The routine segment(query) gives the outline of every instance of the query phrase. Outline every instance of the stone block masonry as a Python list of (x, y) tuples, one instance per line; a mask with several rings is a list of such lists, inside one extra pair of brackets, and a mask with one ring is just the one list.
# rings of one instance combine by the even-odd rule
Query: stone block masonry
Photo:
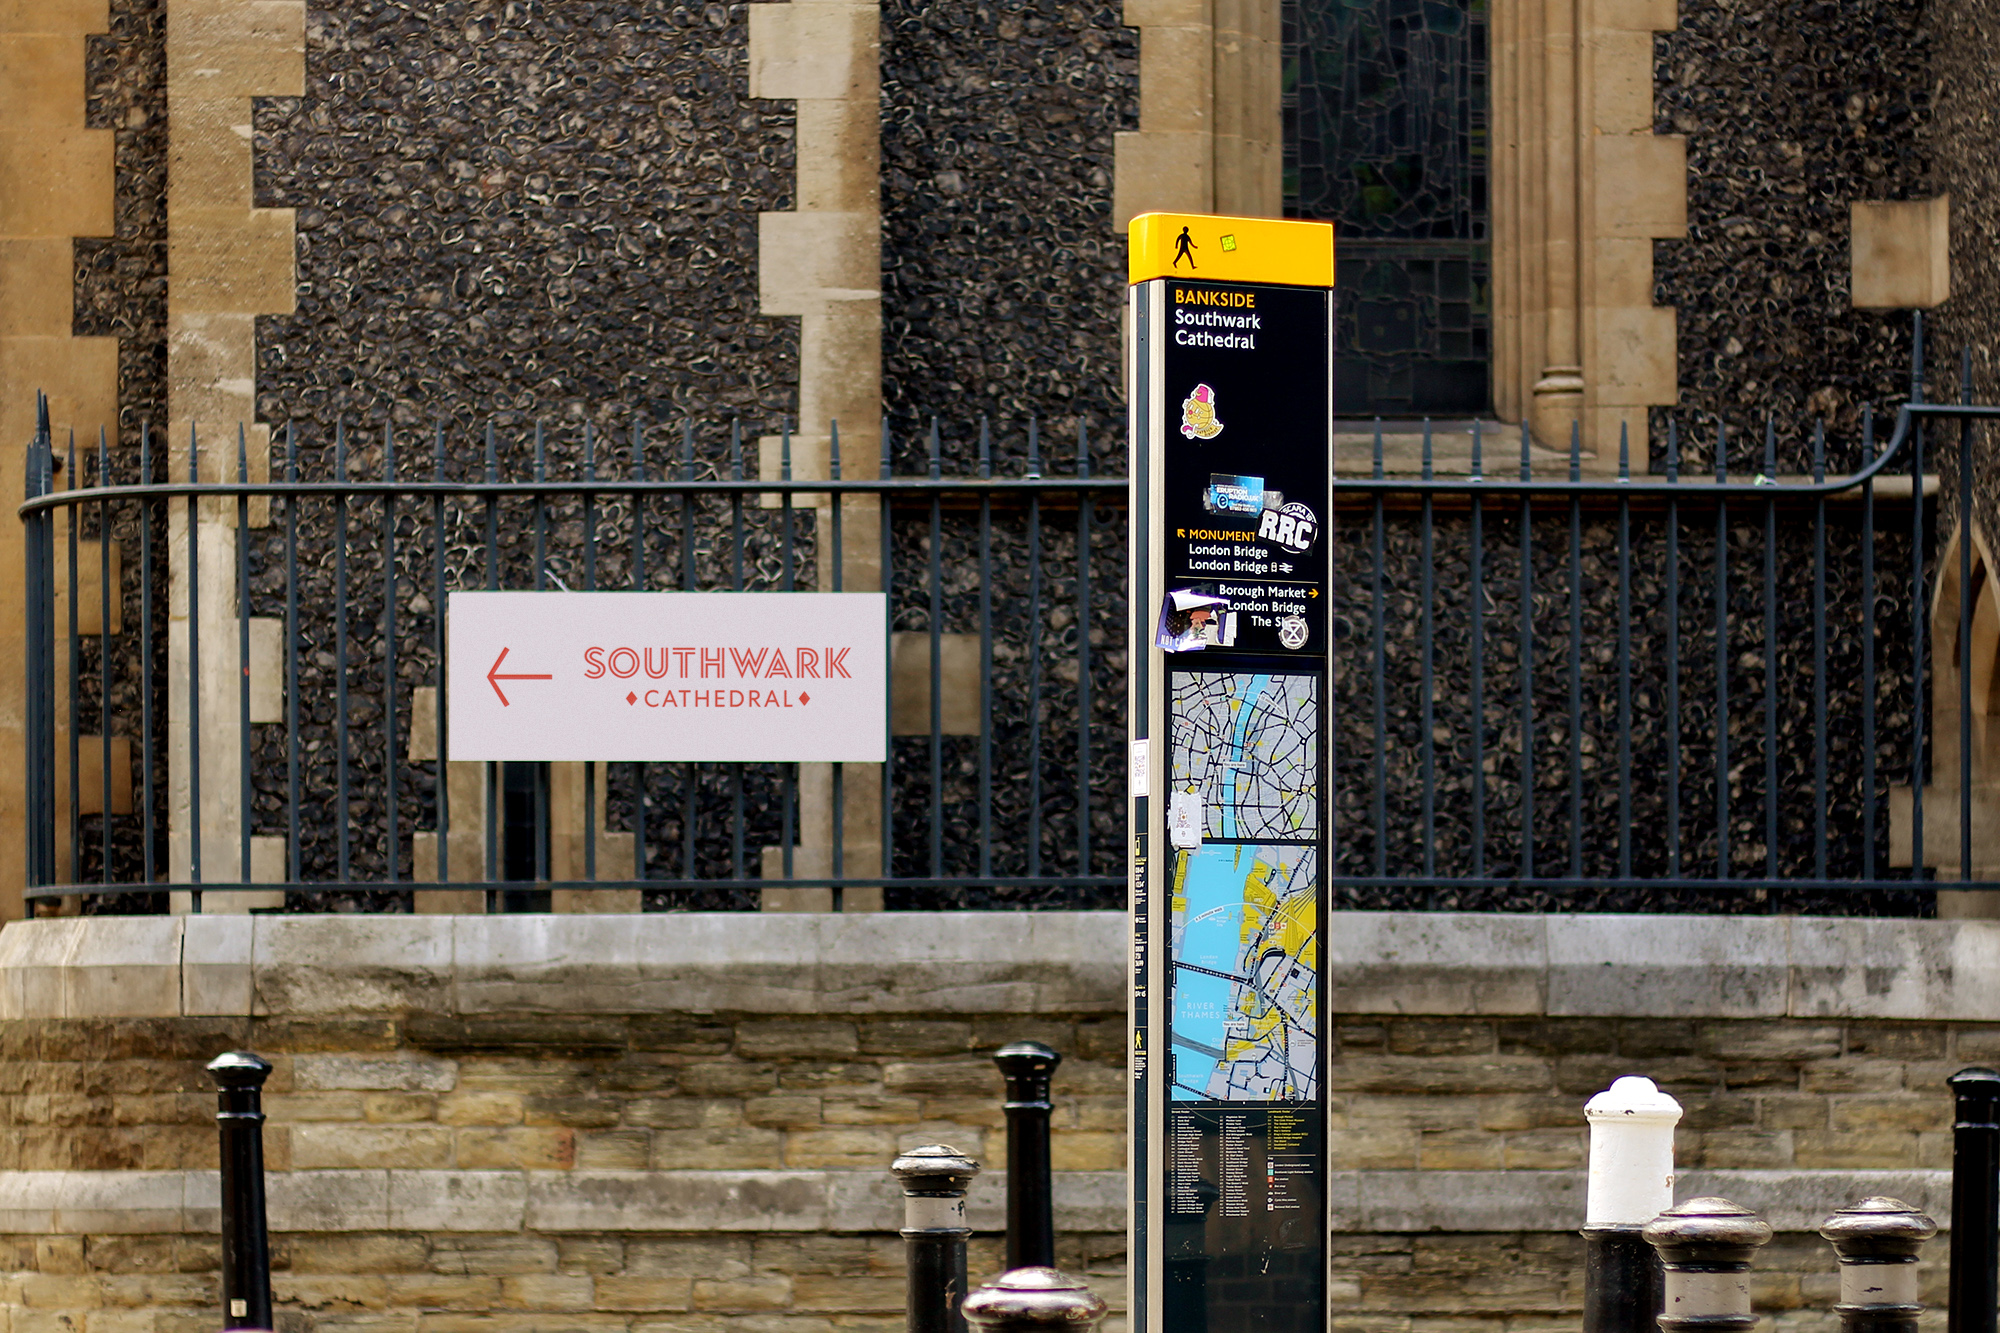
[[(168, 475), (177, 480), (269, 479), (270, 426), (255, 421), (256, 322), (259, 315), (290, 314), (297, 304), (294, 210), (253, 206), (252, 99), (303, 93), (305, 4), (299, 0), (169, 0), (167, 12), (167, 104), (172, 144), (168, 169)], [(243, 865), (240, 749), (236, 692), (247, 665), (237, 659), (236, 506), (211, 501), (194, 510), (170, 510), (168, 547), (172, 581), (168, 651), (169, 859), (176, 881), (195, 873), (212, 881), (274, 879), (273, 846)], [(191, 594), (198, 590), (201, 625), (192, 627), (207, 654), (198, 665), (189, 663)], [(282, 894), (239, 895), (230, 905), (238, 910), (282, 905)], [(199, 671), (200, 734), (187, 707), (191, 670)], [(191, 521), (202, 553), (192, 568), (185, 553)], [(247, 516), (260, 527), (269, 515), (260, 503)], [(192, 898), (176, 894), (176, 910), (188, 911)], [(203, 783), (195, 786), (195, 745)]]
[[(190, 1333), (213, 1322), (217, 1278), (214, 1098), (200, 1065), (219, 1050), (248, 1045), (274, 1061), (266, 1137), (282, 1331), (586, 1329), (614, 1333), (892, 1329), (901, 1321), (900, 1208), (885, 1164), (900, 1147), (950, 1141), (986, 1164), (971, 1200), (976, 1275), (999, 1269), (1005, 1137), (992, 1049), (1028, 1037), (1063, 1050), (1053, 1134), (1060, 1256), (1121, 1307), (1125, 1211), (1124, 918), (1118, 913), (767, 915), (83, 918), (14, 923), (0, 937), (0, 1299), (19, 1328)], [(2000, 922), (1346, 913), (1331, 948), (1334, 1327), (1410, 1333), (1573, 1327), (1578, 1314), (1585, 1098), (1625, 1072), (1653, 1075), (1688, 1107), (1678, 1141), (1682, 1196), (1718, 1192), (1765, 1213), (1783, 1234), (1760, 1261), (1757, 1300), (1782, 1330), (1832, 1327), (1834, 1262), (1811, 1230), (1835, 1206), (1887, 1192), (1948, 1221), (1949, 1072), (2000, 1058)], [(1942, 1285), (1942, 1243), (1923, 1270)]]
[[(52, 428), (59, 442), (74, 436), (89, 450), (101, 431), (118, 436), (118, 341), (115, 337), (75, 336), (72, 252), (78, 238), (105, 237), (114, 231), (114, 148), (112, 131), (86, 126), (87, 43), (111, 25), (104, 0), (49, 0), (0, 8), (0, 437), (8, 441), (7, 467), (21, 476), (23, 448), (36, 429), (36, 393), (47, 393)], [(8, 765), (0, 783), (0, 916), (22, 914), (24, 777), (19, 765)], [(0, 674), (0, 736), (18, 753), (25, 709), (21, 671)], [(0, 575), (10, 588), (21, 588), (25, 547), (20, 524), (10, 522), (0, 534)], [(0, 656), (17, 663), (24, 649), (17, 614), (0, 631)]]

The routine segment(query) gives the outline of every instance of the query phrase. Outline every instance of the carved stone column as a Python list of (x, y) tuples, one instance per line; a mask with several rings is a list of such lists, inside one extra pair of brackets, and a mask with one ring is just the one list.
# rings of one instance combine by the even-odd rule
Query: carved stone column
[[(176, 481), (190, 477), (189, 436), (199, 443), (195, 465), (202, 481), (235, 480), (239, 470), (239, 428), (243, 433), (243, 464), (253, 482), (268, 478), (269, 430), (255, 421), (255, 325), (258, 314), (291, 313), (296, 307), (296, 259), (293, 210), (254, 207), (250, 132), (253, 97), (304, 95), (304, 0), (169, 0), (167, 11), (167, 91), (171, 146), (168, 181), (168, 475)], [(284, 840), (275, 836), (253, 843), (252, 865), (242, 865), (239, 726), (240, 711), (234, 501), (197, 505), (198, 568), (188, 568), (188, 508), (170, 506), (167, 551), (171, 579), (168, 672), (169, 862), (174, 880), (188, 878), (199, 828), (202, 879), (211, 881), (282, 879)], [(189, 589), (199, 580), (199, 732), (201, 787), (199, 809), (192, 802), (189, 696)], [(240, 911), (283, 903), (275, 893), (219, 895), (203, 901), (205, 911)], [(267, 505), (252, 505), (252, 523), (268, 522)], [(191, 905), (176, 894), (176, 911)]]
[(1543, 312), (1545, 330), (1540, 372), (1533, 387), (1532, 428), (1547, 446), (1566, 446), (1573, 423), (1581, 419), (1585, 387), (1579, 318), (1577, 134), (1577, 0), (1542, 0), (1541, 121), (1543, 132)]
[[(7, 495), (21, 496), (25, 446), (35, 432), (36, 391), (47, 392), (56, 447), (60, 453), (73, 431), (81, 449), (94, 450), (100, 428), (117, 444), (118, 347), (116, 338), (73, 337), (73, 237), (110, 235), (114, 229), (114, 132), (85, 128), (85, 49), (87, 37), (110, 27), (104, 0), (44, 1), (0, 8), (0, 213), (0, 438), (4, 438)], [(25, 816), (23, 627), (19, 601), (25, 575), (22, 525), (11, 519), (0, 533), (0, 603), (10, 610), (0, 622), (0, 744), (13, 761), (0, 766), (0, 920), (23, 915)], [(59, 855), (68, 855), (67, 832), (57, 838)], [(67, 782), (57, 782), (66, 813)], [(59, 746), (59, 764), (67, 762), (67, 745)], [(59, 473), (59, 488), (76, 484)]]
[[(850, 0), (797, 0), (784, 4), (755, 4), (750, 11), (750, 92), (753, 97), (795, 100), (797, 107), (796, 210), (759, 215), (760, 292), (762, 313), (800, 318), (799, 388), (800, 434), (793, 439), (792, 476), (800, 480), (830, 476), (830, 424), (839, 423), (843, 476), (875, 476), (880, 468), (881, 390), (879, 6)], [(843, 765), (841, 870), (847, 878), (881, 873), (881, 771), (878, 765)], [(793, 875), (799, 878), (824, 878), (833, 874), (834, 766), (801, 765), (799, 845), (793, 850)], [(852, 497), (842, 507), (841, 587), (846, 591), (880, 590), (880, 506), (872, 497)], [(831, 891), (819, 888), (764, 890), (765, 910), (828, 910)], [(881, 890), (849, 890), (845, 910), (880, 908)], [(761, 475), (778, 476), (777, 440), (762, 444)], [(764, 877), (782, 876), (783, 848), (764, 848)], [(830, 501), (822, 497), (817, 507), (821, 533), (830, 532)], [(822, 562), (820, 587), (832, 588), (832, 563)]]

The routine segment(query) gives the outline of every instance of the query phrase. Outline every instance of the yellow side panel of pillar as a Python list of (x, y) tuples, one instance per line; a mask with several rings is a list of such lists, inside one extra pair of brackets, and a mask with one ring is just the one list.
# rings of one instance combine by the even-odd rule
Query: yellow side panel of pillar
[(1129, 282), (1136, 284), (1156, 278), (1184, 278), (1214, 282), (1264, 283), (1326, 288), (1334, 285), (1334, 230), (1326, 223), (1175, 213), (1151, 213), (1132, 218), (1129, 231)]

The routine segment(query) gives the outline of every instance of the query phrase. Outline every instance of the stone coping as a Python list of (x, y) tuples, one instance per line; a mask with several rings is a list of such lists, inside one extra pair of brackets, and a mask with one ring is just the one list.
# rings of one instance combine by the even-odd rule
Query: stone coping
[[(669, 913), (632, 915), (91, 917), (10, 922), (0, 934), (0, 1019), (259, 1015), (736, 1012), (798, 1014), (1112, 1013), (1124, 1010), (1128, 933), (1122, 912), (827, 914)], [(1563, 915), (1349, 912), (1325, 939), (1332, 979), (1330, 1013), (1568, 1017), (1813, 1018), (1991, 1021), (2000, 1016), (2000, 921), (1673, 915)]]
[[(270, 1173), (269, 1226), (275, 1232), (828, 1232), (892, 1232), (902, 1224), (899, 1188), (881, 1171), (519, 1171), (331, 1170)], [(1568, 1231), (1581, 1225), (1585, 1179), (1582, 1171), (1347, 1171), (1329, 1173), (1334, 1231), (1348, 1233)], [(219, 1179), (214, 1171), (0, 1171), (0, 1234), (213, 1234), (219, 1225)], [(1685, 1172), (1676, 1186), (1677, 1200), (1719, 1194), (1761, 1214), (1780, 1232), (1814, 1232), (1832, 1210), (1877, 1194), (1900, 1198), (1949, 1226), (1950, 1172), (1706, 1170)], [(1054, 1177), (1056, 1223), (1064, 1231), (1119, 1232), (1127, 1226), (1125, 1177), (1122, 1172), (1057, 1172)], [(1000, 1232), (1005, 1225), (1003, 1181), (996, 1175), (974, 1181), (967, 1214), (975, 1231)]]
[[(886, 1171), (774, 1170), (564, 1171), (359, 1169), (268, 1173), (268, 1226), (274, 1232), (678, 1232), (893, 1232), (903, 1224), (902, 1192)], [(0, 1234), (213, 1234), (221, 1224), (219, 1174), (203, 1170), (0, 1171)], [(1123, 1172), (1057, 1172), (1053, 1177), (1057, 1224), (1067, 1231), (1122, 1232), (1127, 1222)], [(977, 1230), (999, 1232), (1005, 1228), (1004, 1179), (996, 1174), (974, 1180), (967, 1214)]]
[(1122, 913), (831, 913), (827, 914), (673, 913), (618, 915), (256, 915), (47, 919), (10, 923), (0, 934), (0, 1018), (287, 1015), (420, 1012), (449, 1014), (731, 1012), (797, 1014), (1118, 1012), (1124, 1009), (1125, 928)]

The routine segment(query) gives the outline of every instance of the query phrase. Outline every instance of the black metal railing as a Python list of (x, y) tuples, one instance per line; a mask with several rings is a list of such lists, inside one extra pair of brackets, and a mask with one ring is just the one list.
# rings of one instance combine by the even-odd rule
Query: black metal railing
[[(1866, 416), (1857, 471), (1828, 477), (1824, 429), (1797, 443), (1806, 474), (1781, 476), (1776, 431), (1767, 427), (1755, 474), (1730, 473), (1728, 433), (1717, 432), (1702, 476), (1683, 471), (1683, 441), (1671, 426), (1663, 473), (1634, 475), (1622, 440), (1615, 476), (1585, 476), (1576, 442), (1555, 477), (1526, 437), (1495, 442), (1475, 425), (1466, 475), (1438, 475), (1426, 429), (1417, 476), (1386, 476), (1378, 435), (1368, 475), (1340, 477), (1336, 571), (1334, 900), (1337, 905), (1655, 910), (1854, 910), (1856, 889), (1879, 893), (1876, 910), (1922, 911), (1915, 889), (1992, 887), (2000, 850), (1975, 847), (1975, 791), (1993, 779), (1983, 754), (1985, 699), (1972, 697), (1982, 650), (1971, 593), (1952, 603), (1939, 594), (1982, 587), (1973, 541), (1957, 541), (1943, 570), (1930, 553), (1972, 525), (1972, 495), (1955, 486), (1939, 533), (1938, 474), (1977, 475), (1976, 432), (2000, 407), (1913, 403), (1900, 409), (1885, 445)], [(1948, 850), (1926, 841), (1926, 788), (1952, 803)], [(1941, 648), (1932, 642), (1934, 615), (1955, 623)]]
[[(122, 471), (105, 447), (59, 455), (45, 429), (30, 448), (27, 504), (29, 896), (89, 895), (93, 910), (156, 910), (160, 893), (283, 892), (288, 910), (404, 910), (410, 889), (484, 892), (488, 908), (535, 909), (561, 889), (638, 890), (646, 907), (750, 908), (771, 887), (832, 889), (832, 906), (864, 889), (891, 906), (1079, 906), (1123, 904), (1122, 662), (1091, 627), (1123, 621), (1124, 479), (1092, 474), (1090, 432), (1079, 424), (1075, 452), (1049, 458), (1033, 422), (1000, 449), (987, 426), (947, 444), (937, 424), (911, 432), (925, 475), (891, 475), (891, 432), (858, 479), (833, 426), (816, 480), (793, 478), (791, 431), (780, 431), (769, 476), (745, 475), (743, 432), (667, 431), (665, 444), (636, 424), (611, 454), (602, 431), (586, 424), (561, 449), (544, 430), (452, 440), (440, 426), (413, 452), (391, 432), (277, 430), (268, 481), (253, 477), (247, 431), (221, 449), (192, 436), (169, 451), (145, 436), (135, 466)], [(865, 767), (731, 764), (480, 765), (467, 785), (453, 779), (441, 698), (445, 600), (456, 588), (887, 590), (892, 633), (889, 763)], [(814, 781), (831, 816), (813, 844), (801, 808)], [(875, 813), (850, 789), (868, 783)]]
[[(637, 890), (648, 908), (749, 908), (771, 887), (878, 893), (887, 907), (1117, 907), (1125, 897), (1126, 490), (1101, 427), (1055, 465), (1029, 422), (1001, 445), (990, 430), (889, 432), (856, 479), (832, 430), (821, 479), (793, 478), (791, 434), (773, 438), (764, 477), (746, 475), (742, 431), (629, 431), (612, 451), (602, 431), (429, 434), (416, 458), (389, 432), (278, 430), (269, 481), (252, 478), (248, 440), (141, 447), (134, 468), (39, 437), (29, 454), (27, 577), (29, 896), (88, 895), (94, 910), (154, 910), (161, 892), (282, 891), (288, 910), (405, 910), (412, 888), (483, 891), (489, 907), (537, 909), (558, 889)], [(2000, 887), (2000, 849), (1982, 845), (1983, 791), (2000, 783), (2000, 737), (1987, 758), (1988, 692), (2000, 678), (2000, 617), (1972, 531), (1981, 430), (2000, 408), (1923, 402), (1920, 379), (1883, 441), (1870, 414), (1838, 441), (1823, 429), (1687, 439), (1669, 422), (1656, 471), (1635, 470), (1621, 439), (1615, 474), (1588, 473), (1575, 436), (1566, 454), (1474, 424), (1449, 473), (1427, 426), (1401, 475), (1380, 431), (1339, 436), (1335, 548), (1331, 875), (1336, 907), (1853, 911), (1919, 912), (1935, 887)], [(779, 765), (489, 765), (456, 786), (440, 701), (444, 601), (456, 588), (836, 589), (883, 586), (904, 669), (891, 671), (891, 758), (878, 772)]]

